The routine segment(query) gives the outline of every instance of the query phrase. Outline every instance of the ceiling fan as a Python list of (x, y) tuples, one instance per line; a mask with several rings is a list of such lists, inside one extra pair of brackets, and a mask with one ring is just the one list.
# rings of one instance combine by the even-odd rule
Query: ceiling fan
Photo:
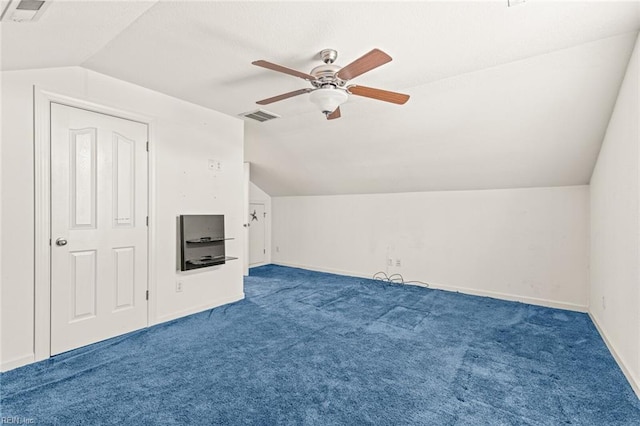
[(341, 117), (340, 105), (347, 101), (349, 95), (361, 96), (397, 104), (404, 104), (409, 99), (409, 95), (358, 85), (353, 84), (347, 85), (348, 81), (356, 77), (391, 61), (391, 57), (379, 49), (374, 49), (351, 63), (343, 67), (333, 64), (337, 57), (337, 51), (332, 49), (325, 49), (320, 52), (321, 59), (325, 63), (314, 68), (308, 74), (263, 60), (255, 61), (251, 64), (297, 77), (309, 81), (313, 87), (301, 89), (258, 101), (258, 105), (265, 105), (303, 94), (310, 93), (310, 100), (324, 113), (328, 120), (335, 119)]

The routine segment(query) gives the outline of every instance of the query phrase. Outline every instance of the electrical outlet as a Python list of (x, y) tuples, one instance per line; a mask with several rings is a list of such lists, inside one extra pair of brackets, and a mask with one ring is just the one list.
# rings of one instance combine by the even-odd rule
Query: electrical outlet
[(388, 258), (387, 261), (387, 266), (393, 266), (393, 260), (392, 258)]
[(511, 7), (522, 4), (526, 2), (526, 0), (508, 0), (507, 2), (507, 6), (510, 7)]
[(396, 259), (395, 265), (396, 267), (400, 267), (402, 266), (401, 263), (401, 259)]
[(176, 292), (182, 292), (183, 290), (183, 283), (181, 281), (177, 281), (176, 284)]
[(276, 252), (279, 253), (279, 246), (276, 246)]
[(208, 162), (208, 169), (212, 171), (218, 172), (222, 171), (222, 164), (219, 160), (213, 159), (209, 159)]

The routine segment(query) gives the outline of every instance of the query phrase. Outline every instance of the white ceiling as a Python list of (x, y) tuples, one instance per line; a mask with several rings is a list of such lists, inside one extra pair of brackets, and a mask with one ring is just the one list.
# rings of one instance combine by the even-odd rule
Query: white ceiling
[(640, 25), (640, 2), (555, 2), (532, 0), (508, 9), (506, 0), (493, 2), (216, 2), (212, 1), (144, 2), (90, 2), (54, 1), (37, 24), (2, 24), (2, 68), (13, 69), (79, 65), (232, 115), (258, 108), (254, 101), (308, 86), (305, 81), (250, 65), (253, 60), (264, 59), (306, 72), (320, 63), (316, 53), (325, 47), (339, 50), (338, 64), (344, 65), (375, 47), (389, 53), (395, 60), (352, 81), (359, 84), (407, 93), (412, 97), (404, 107), (353, 96), (342, 108), (342, 119), (326, 121), (304, 95), (266, 106), (283, 118), (265, 123), (246, 122), (246, 159), (252, 163), (252, 181), (273, 195), (329, 194), (574, 185), (588, 183), (618, 89)]
[[(111, 2), (88, 1), (72, 2), (59, 0), (47, 8), (40, 20), (34, 23), (20, 23), (2, 22), (2, 69), (6, 70), (79, 65), (99, 51), (108, 43), (116, 37), (155, 3), (153, 2)], [(3, 4), (9, 2), (2, 0)]]

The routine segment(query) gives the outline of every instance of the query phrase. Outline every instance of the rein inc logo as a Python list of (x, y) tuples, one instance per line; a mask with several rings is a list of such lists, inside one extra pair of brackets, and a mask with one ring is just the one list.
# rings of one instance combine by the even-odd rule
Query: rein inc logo
[(35, 424), (35, 419), (31, 418), (16, 416), (4, 416), (0, 419), (1, 424), (7, 424), (22, 425)]

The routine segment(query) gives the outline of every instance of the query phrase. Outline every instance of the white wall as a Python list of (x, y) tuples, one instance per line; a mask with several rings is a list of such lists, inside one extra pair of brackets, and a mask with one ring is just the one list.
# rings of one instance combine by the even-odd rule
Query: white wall
[(265, 244), (266, 248), (265, 261), (264, 263), (251, 265), (253, 267), (259, 266), (271, 263), (272, 255), (272, 203), (271, 196), (265, 192), (259, 187), (252, 182), (250, 184), (250, 196), (249, 194), (250, 203), (259, 203), (264, 204), (266, 216), (265, 225)]
[[(2, 215), (3, 205), (4, 205), (2, 196), (3, 192), (1, 191), (3, 183), (2, 172), (2, 143), (0, 143), (0, 309), (2, 308), (2, 293), (1, 286), (3, 274), (2, 262), (3, 260), (1, 239), (3, 234), (2, 229), (3, 229), (2, 222), (3, 224)], [(0, 372), (1, 370), (2, 363), (3, 343), (3, 330), (3, 316), (0, 312)], [(1, 130), (2, 127), (4, 127), (2, 121), (0, 120), (0, 142), (4, 139)], [(0, 101), (0, 118), (1, 120), (3, 116), (3, 109), (2, 111), (3, 102)], [(1, 87), (2, 73), (0, 73), (0, 89)], [(0, 66), (2, 60), (0, 56)], [(0, 43), (1, 41), (1, 34), (0, 36)]]
[[(587, 186), (570, 187), (361, 195), (300, 197), (273, 197), (273, 263), (368, 277), (379, 271), (402, 274), (406, 280), (419, 280), (431, 283), (433, 287), (571, 309), (586, 311), (588, 278), (589, 191)], [(401, 267), (387, 267), (386, 258), (401, 259)]]
[[(1, 273), (2, 311), (2, 370), (12, 368), (32, 361), (34, 352), (34, 215), (33, 84), (53, 92), (152, 117), (151, 157), (155, 160), (155, 215), (151, 215), (151, 229), (156, 231), (155, 253), (157, 266), (151, 271), (156, 280), (149, 285), (152, 290), (150, 303), (155, 307), (155, 323), (243, 298), (242, 284), (243, 162), (243, 121), (168, 96), (77, 67), (66, 68), (2, 72), (2, 154), (1, 164), (2, 200), (1, 225), (2, 269)], [(242, 259), (207, 271), (178, 274), (176, 270), (176, 215), (190, 213), (221, 213), (226, 215), (226, 230), (228, 235), (237, 239), (229, 242), (227, 253)], [(222, 160), (223, 171), (215, 173), (208, 170), (208, 159)], [(178, 276), (184, 283), (182, 294), (174, 292)]]
[(640, 119), (640, 63), (639, 41), (634, 50), (614, 109), (591, 181), (591, 266), (590, 313), (639, 396), (640, 392), (640, 223), (640, 153), (639, 149), (640, 139), (639, 123)]

